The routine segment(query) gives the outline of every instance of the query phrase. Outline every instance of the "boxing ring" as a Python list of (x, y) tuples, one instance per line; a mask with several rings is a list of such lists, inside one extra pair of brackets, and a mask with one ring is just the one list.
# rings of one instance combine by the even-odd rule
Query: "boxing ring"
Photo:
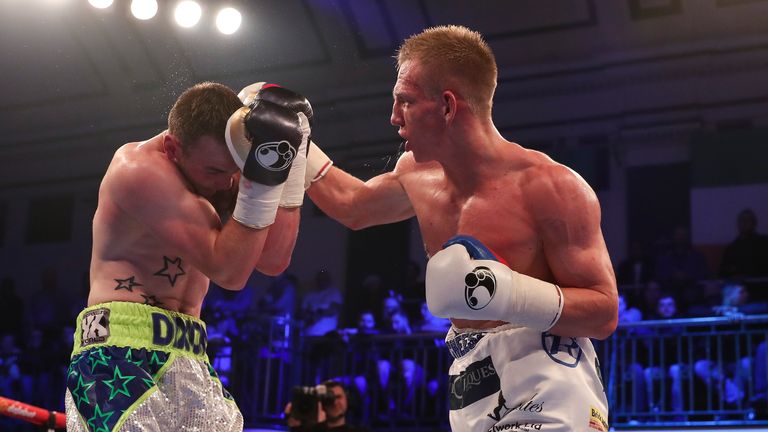
[(64, 414), (59, 412), (47, 410), (42, 408), (27, 404), (0, 396), (0, 413), (1, 415), (17, 419), (39, 426), (41, 430), (53, 431), (57, 429), (62, 430), (66, 428), (66, 419)]

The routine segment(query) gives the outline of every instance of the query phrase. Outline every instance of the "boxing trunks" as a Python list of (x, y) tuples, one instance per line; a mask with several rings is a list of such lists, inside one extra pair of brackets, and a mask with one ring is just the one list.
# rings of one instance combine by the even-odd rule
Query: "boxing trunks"
[(487, 330), (460, 330), (452, 326), (445, 339), (454, 360), (449, 370), (450, 392), (450, 423), (453, 432), (506, 431), (608, 431), (608, 407), (598, 362), (593, 346), (588, 338), (574, 338), (562, 337), (528, 328), (507, 325)]
[(79, 314), (74, 339), (74, 347), (67, 375), (67, 388), (65, 400), (68, 431), (154, 431), (161, 432), (185, 430), (222, 431), (243, 431), (243, 418), (231, 395), (224, 389), (208, 360), (206, 352), (207, 341), (205, 324), (200, 320), (188, 315), (137, 303), (111, 302), (88, 307)]

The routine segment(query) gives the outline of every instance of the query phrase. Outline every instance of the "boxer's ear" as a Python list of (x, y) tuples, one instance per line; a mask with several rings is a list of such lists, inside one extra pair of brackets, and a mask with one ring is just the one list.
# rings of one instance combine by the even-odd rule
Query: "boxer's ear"
[(182, 151), (180, 142), (177, 137), (169, 133), (166, 133), (163, 138), (163, 148), (169, 160), (176, 162), (179, 160)]
[(457, 100), (456, 96), (454, 92), (450, 90), (445, 90), (442, 94), (442, 105), (443, 115), (446, 123), (452, 122), (455, 117), (456, 113), (457, 105)]

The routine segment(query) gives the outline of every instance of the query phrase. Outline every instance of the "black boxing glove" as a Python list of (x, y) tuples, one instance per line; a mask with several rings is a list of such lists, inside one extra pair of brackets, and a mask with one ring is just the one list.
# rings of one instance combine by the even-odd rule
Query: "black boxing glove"
[(228, 121), (225, 133), (226, 143), (235, 162), (242, 172), (237, 201), (232, 217), (243, 225), (255, 228), (262, 228), (273, 224), (285, 181), (302, 144), (307, 138), (309, 129), (302, 126), (308, 122), (303, 114), (297, 114), (293, 110), (265, 100), (256, 99), (248, 107), (244, 107), (235, 112)]
[(279, 204), (280, 207), (290, 208), (301, 207), (304, 197), (308, 147), (311, 145), (310, 140), (313, 111), (310, 103), (305, 97), (293, 91), (275, 84), (269, 84), (265, 82), (258, 82), (243, 88), (237, 95), (246, 106), (256, 100), (265, 100), (290, 109), (298, 113), (302, 113), (309, 122), (302, 125), (302, 129), (306, 129), (307, 140), (303, 141), (293, 163), (287, 180), (283, 189)]

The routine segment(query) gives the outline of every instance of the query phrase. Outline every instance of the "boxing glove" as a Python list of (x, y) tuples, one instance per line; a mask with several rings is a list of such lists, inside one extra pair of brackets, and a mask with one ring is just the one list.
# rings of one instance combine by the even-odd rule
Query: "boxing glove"
[(307, 148), (311, 134), (311, 126), (313, 111), (310, 103), (305, 97), (293, 91), (275, 84), (269, 84), (265, 82), (258, 82), (243, 88), (238, 95), (242, 102), (247, 105), (258, 99), (268, 101), (290, 109), (298, 113), (303, 113), (307, 121), (302, 123), (302, 129), (307, 139), (303, 140), (292, 165), (283, 189), (279, 204), (280, 207), (291, 208), (300, 207), (303, 203), (305, 187), (305, 174), (307, 162)]
[(425, 283), (427, 305), (432, 314), (440, 317), (479, 320), (498, 320), (543, 331), (550, 329), (558, 320), (562, 312), (564, 298), (561, 289), (556, 285), (514, 271), (498, 259), (495, 254), (478, 240), (470, 236), (461, 235), (451, 238), (427, 263)]
[(273, 223), (286, 179), (303, 142), (308, 139), (308, 129), (301, 125), (309, 123), (304, 114), (297, 114), (292, 110), (274, 103), (256, 98), (248, 107), (241, 108), (230, 116), (225, 131), (225, 139), (233, 159), (242, 172), (237, 201), (232, 217), (243, 225), (255, 228), (263, 228)]

